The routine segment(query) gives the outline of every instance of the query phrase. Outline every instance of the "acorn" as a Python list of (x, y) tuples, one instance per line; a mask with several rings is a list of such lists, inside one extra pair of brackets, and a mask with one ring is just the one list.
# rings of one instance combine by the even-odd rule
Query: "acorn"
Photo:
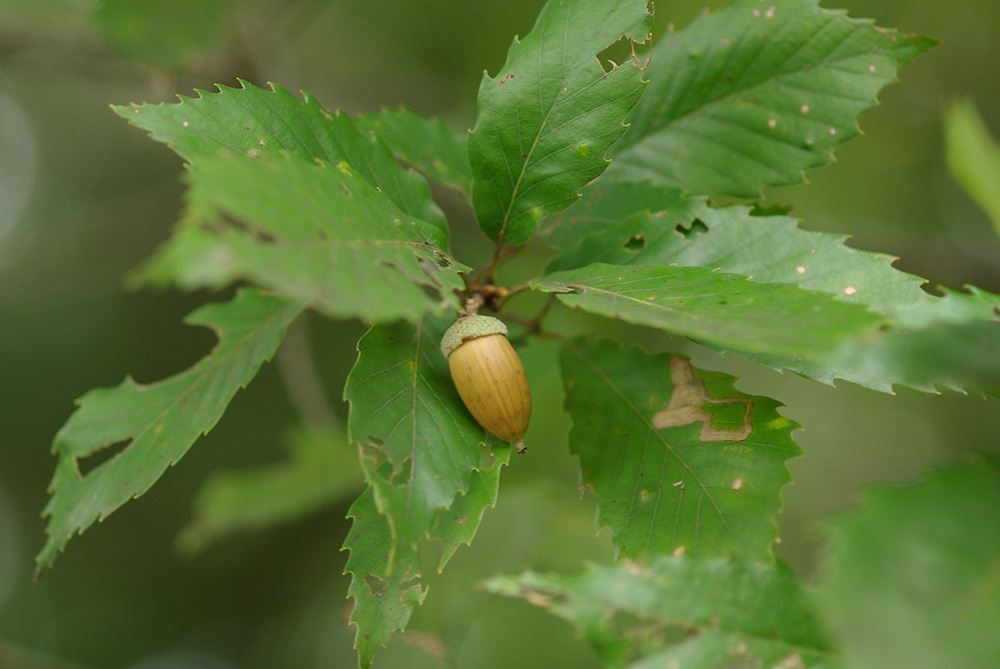
[(495, 318), (474, 314), (461, 317), (445, 332), (441, 344), (442, 352), (448, 360), (454, 384), (466, 407), (481, 426), (497, 437), (512, 444), (522, 453), (525, 449), (523, 438), (529, 423), (531, 407), (530, 391), (523, 365), (507, 338), (507, 326)]

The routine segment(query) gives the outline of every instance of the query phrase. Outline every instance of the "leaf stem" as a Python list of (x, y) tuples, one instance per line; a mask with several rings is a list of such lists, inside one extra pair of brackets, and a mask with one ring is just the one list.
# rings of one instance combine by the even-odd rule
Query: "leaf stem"
[(284, 340), (277, 353), (276, 360), (282, 381), (292, 403), (303, 422), (309, 425), (335, 427), (339, 425), (339, 420), (329, 404), (321, 381), (317, 373), (309, 341), (305, 331), (305, 320), (299, 317), (288, 327)]

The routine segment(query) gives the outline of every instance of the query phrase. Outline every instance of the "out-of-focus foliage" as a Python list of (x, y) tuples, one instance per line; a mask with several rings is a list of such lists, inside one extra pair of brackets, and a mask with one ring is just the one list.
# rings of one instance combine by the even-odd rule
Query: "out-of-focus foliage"
[[(6, 443), (0, 457), (0, 638), (96, 667), (175, 662), (193, 666), (345, 666), (355, 661), (341, 603), (347, 589), (339, 538), (347, 533), (346, 504), (272, 533), (221, 540), (194, 561), (177, 561), (170, 552), (178, 530), (191, 520), (194, 484), (221, 470), (268, 465), (286, 457), (286, 427), (297, 422), (282, 386), (290, 377), (268, 365), (209, 437), (155, 488), (76, 541), (78, 545), (40, 584), (30, 584), (31, 556), (40, 546), (44, 522), (39, 518), (52, 472), (51, 436), (73, 411), (72, 400), (94, 385), (113, 386), (129, 371), (145, 383), (189, 366), (212, 348), (211, 333), (179, 323), (205, 296), (122, 293), (121, 278), (168, 236), (181, 204), (180, 161), (108, 112), (108, 103), (163, 99), (243, 78), (311, 91), (329, 109), (368, 111), (403, 102), (424, 113), (440, 114), (458, 132), (472, 126), (471, 102), (484, 68), (499, 70), (512, 34), (526, 34), (542, 3), (398, 2), (246, 2), (218, 32), (216, 46), (170, 68), (138, 66), (106, 39), (89, 0), (13, 0), (0, 6), (0, 227), (0, 413)], [(809, 173), (810, 187), (768, 190), (771, 201), (791, 202), (810, 227), (853, 234), (852, 244), (904, 256), (898, 266), (954, 287), (969, 283), (1000, 290), (999, 248), (983, 214), (945, 177), (939, 115), (946, 99), (971, 95), (988, 127), (997, 128), (999, 101), (988, 83), (1000, 79), (1000, 7), (992, 0), (847, 0), (850, 14), (942, 39), (942, 45), (902, 73), (903, 84), (882, 94), (883, 107), (860, 118), (866, 137), (837, 149), (837, 163)], [(377, 660), (385, 666), (441, 666), (440, 639), (460, 649), (452, 659), (460, 666), (598, 665), (569, 629), (524, 603), (484, 598), (471, 584), (492, 574), (522, 569), (575, 571), (584, 557), (607, 562), (611, 549), (607, 533), (591, 542), (592, 498), (573, 504), (578, 471), (562, 446), (567, 425), (553, 413), (553, 421), (532, 427), (538, 448), (505, 471), (505, 489), (472, 546), (456, 552), (445, 579), (424, 572), (436, 595), (415, 611), (410, 634), (395, 639)], [(888, 397), (844, 385), (835, 392), (695, 349), (696, 363), (737, 374), (742, 391), (778, 397), (788, 405), (782, 412), (811, 427), (796, 436), (807, 456), (789, 462), (797, 484), (787, 489), (779, 553), (807, 575), (815, 561), (814, 518), (851, 502), (858, 483), (875, 479), (908, 480), (925, 464), (955, 457), (973, 446), (995, 450), (1000, 418), (996, 401), (953, 395)], [(364, 331), (355, 322), (334, 327), (317, 320), (311, 328), (328, 394), (336, 399), (355, 357), (343, 354)], [(714, 0), (661, 6), (655, 34), (672, 21), (679, 29)], [(568, 331), (602, 330), (593, 320), (573, 312), (560, 317)], [(451, 240), (461, 258), (483, 239), (473, 230)], [(551, 377), (556, 355), (538, 346), (531, 362)], [(658, 351), (664, 340), (637, 329), (626, 334)], [(552, 378), (540, 386), (558, 393)]]
[(946, 157), (953, 176), (989, 215), (997, 232), (1000, 237), (1000, 147), (969, 100), (959, 100), (952, 103), (945, 116)]
[(831, 522), (828, 561), (820, 587), (831, 628), (843, 639), (845, 667), (922, 666), (990, 667), (1000, 658), (1000, 637), (995, 633), (1000, 615), (1000, 586), (997, 579), (1000, 531), (995, 515), (1000, 506), (1000, 464), (993, 458), (984, 458), (967, 467), (932, 472), (920, 483), (901, 488), (882, 487), (867, 492), (861, 508)]

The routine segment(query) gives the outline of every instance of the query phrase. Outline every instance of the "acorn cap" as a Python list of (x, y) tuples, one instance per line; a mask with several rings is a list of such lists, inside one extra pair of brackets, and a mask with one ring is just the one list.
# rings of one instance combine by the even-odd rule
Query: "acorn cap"
[(491, 317), (475, 314), (459, 318), (444, 334), (441, 343), (441, 349), (446, 358), (465, 341), (476, 338), (494, 334), (501, 334), (507, 337), (508, 331), (506, 326), (502, 321)]

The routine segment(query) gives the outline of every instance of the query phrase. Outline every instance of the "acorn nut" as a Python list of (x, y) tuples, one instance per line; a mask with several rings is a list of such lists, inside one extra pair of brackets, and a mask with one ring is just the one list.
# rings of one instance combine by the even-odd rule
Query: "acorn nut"
[(523, 365), (507, 338), (507, 328), (501, 321), (495, 318), (474, 314), (459, 318), (444, 334), (441, 344), (442, 351), (447, 358), (455, 386), (466, 407), (481, 426), (497, 437), (514, 445), (522, 453), (525, 449), (522, 438), (527, 429), (530, 417), (531, 405), (530, 391)]

